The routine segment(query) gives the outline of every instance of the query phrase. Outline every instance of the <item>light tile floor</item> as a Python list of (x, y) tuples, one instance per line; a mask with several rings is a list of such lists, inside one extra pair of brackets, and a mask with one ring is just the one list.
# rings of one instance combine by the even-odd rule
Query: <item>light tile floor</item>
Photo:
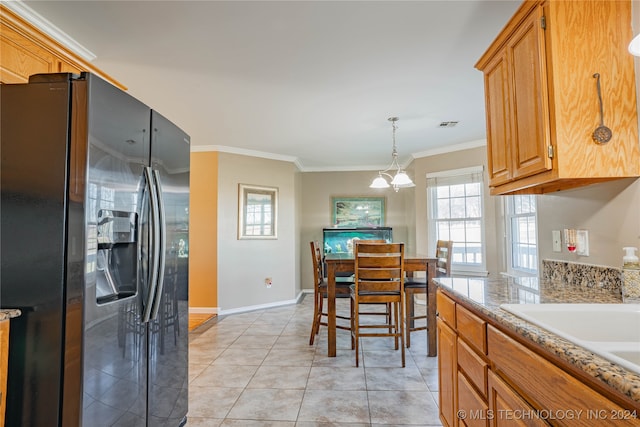
[[(321, 328), (313, 346), (308, 345), (313, 309), (313, 298), (307, 294), (301, 303), (292, 305), (226, 316), (211, 321), (190, 333), (189, 392), (188, 427), (240, 426), (305, 427), (334, 426), (441, 426), (438, 414), (437, 358), (426, 356), (426, 331), (412, 333), (412, 347), (406, 351), (406, 368), (401, 368), (400, 352), (393, 350), (392, 338), (361, 338), (361, 365), (357, 369), (348, 331), (337, 330), (337, 358), (327, 358), (327, 335), (325, 326)], [(338, 300), (338, 311), (348, 312), (348, 300)]]

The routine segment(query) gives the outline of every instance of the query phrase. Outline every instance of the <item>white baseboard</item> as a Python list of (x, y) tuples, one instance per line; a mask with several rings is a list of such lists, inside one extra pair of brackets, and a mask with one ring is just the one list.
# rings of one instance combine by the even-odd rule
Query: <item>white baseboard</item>
[[(303, 293), (307, 293), (307, 290), (302, 290), (295, 299), (274, 302), (270, 303), (247, 306), (241, 307), (225, 310), (219, 309), (217, 313), (222, 316), (223, 315), (235, 314), (270, 308), (278, 307), (283, 306), (295, 304), (301, 300)], [(313, 293), (313, 290), (309, 291)]]
[(218, 314), (219, 312), (219, 308), (217, 307), (189, 307), (189, 313), (192, 314)]

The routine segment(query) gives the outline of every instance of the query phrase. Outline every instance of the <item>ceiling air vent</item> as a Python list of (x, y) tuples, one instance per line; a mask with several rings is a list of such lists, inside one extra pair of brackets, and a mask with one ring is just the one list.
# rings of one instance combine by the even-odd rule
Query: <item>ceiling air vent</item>
[(455, 127), (458, 123), (458, 121), (444, 121), (439, 124), (440, 129), (441, 128), (446, 128)]

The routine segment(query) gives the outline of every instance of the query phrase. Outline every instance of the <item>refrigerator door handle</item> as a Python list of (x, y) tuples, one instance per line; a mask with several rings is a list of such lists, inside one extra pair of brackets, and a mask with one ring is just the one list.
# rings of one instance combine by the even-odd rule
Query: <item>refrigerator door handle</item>
[(165, 247), (166, 245), (166, 219), (164, 205), (162, 186), (159, 173), (157, 170), (153, 170), (154, 182), (156, 188), (157, 196), (159, 219), (159, 237), (157, 240), (160, 258), (159, 258), (157, 286), (155, 294), (155, 298), (152, 306), (151, 319), (157, 319), (159, 308), (160, 308), (164, 285), (164, 278), (166, 259)]
[(157, 188), (154, 184), (154, 177), (151, 167), (144, 167), (144, 174), (150, 201), (151, 243), (151, 256), (149, 269), (150, 273), (149, 287), (145, 304), (143, 309), (142, 322), (147, 324), (151, 317), (152, 309), (156, 294), (158, 285), (158, 268), (160, 261), (160, 247), (159, 243), (160, 233), (160, 218)]

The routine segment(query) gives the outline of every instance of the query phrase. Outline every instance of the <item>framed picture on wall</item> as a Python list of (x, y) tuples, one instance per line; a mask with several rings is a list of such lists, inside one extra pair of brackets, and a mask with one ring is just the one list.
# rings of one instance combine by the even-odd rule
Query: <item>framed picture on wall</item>
[(278, 197), (278, 188), (243, 184), (239, 184), (238, 233), (238, 239), (277, 239), (277, 219)]
[(384, 226), (385, 222), (385, 197), (331, 197), (332, 224), (337, 227), (361, 227)]

